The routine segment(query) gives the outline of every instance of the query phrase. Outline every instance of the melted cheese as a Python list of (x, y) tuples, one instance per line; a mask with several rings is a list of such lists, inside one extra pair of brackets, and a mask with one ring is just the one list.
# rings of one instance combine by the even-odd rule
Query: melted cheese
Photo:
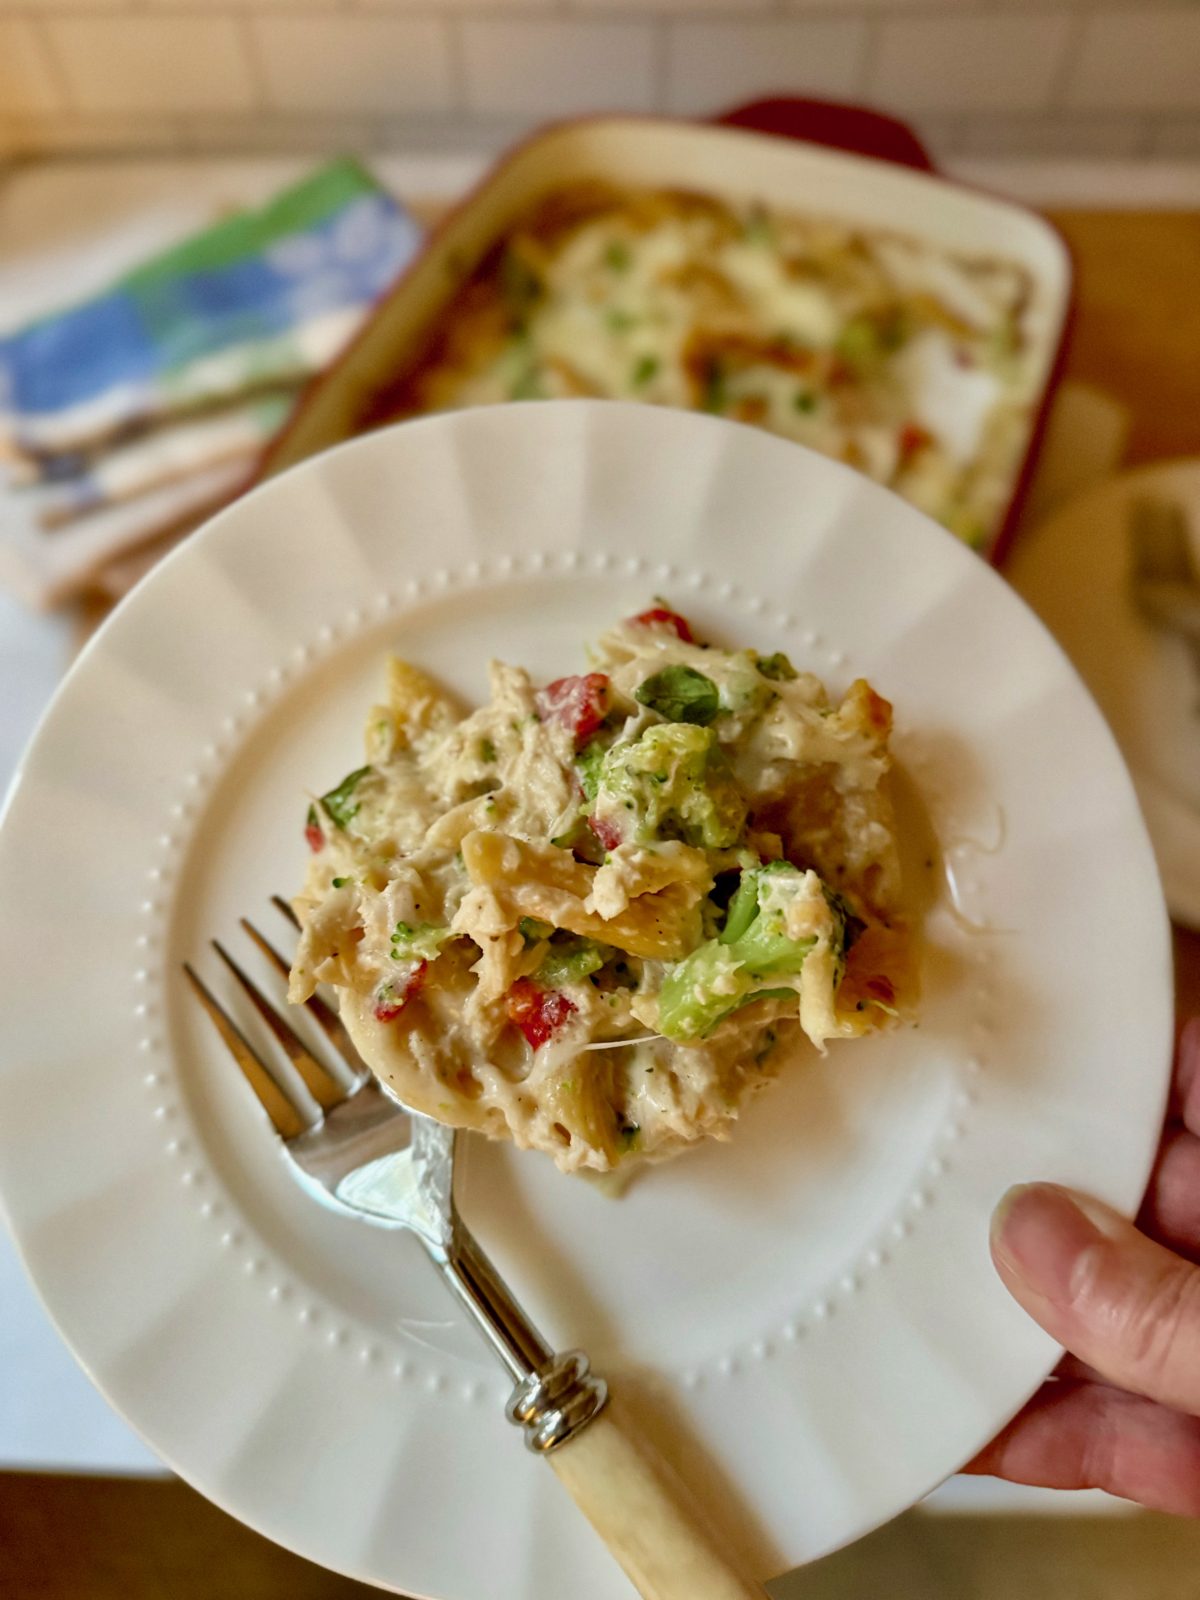
[[(660, 1158), (705, 1137), (726, 1137), (744, 1100), (766, 1083), (787, 1057), (776, 1041), (848, 1037), (889, 1023), (860, 971), (842, 1003), (844, 909), (829, 885), (851, 896), (861, 917), (893, 917), (898, 889), (894, 827), (886, 794), (888, 706), (861, 682), (835, 705), (814, 676), (766, 676), (754, 651), (722, 651), (684, 642), (672, 627), (627, 622), (599, 640), (588, 684), (604, 688), (581, 733), (574, 719), (587, 693), (559, 713), (518, 666), (493, 665), (490, 701), (466, 716), (416, 668), (393, 666), (390, 704), (372, 709), (367, 727), (371, 765), (353, 774), (315, 806), (319, 844), (295, 907), (303, 925), (289, 992), (301, 1002), (322, 982), (334, 985), (348, 1030), (366, 1062), (411, 1106), (441, 1120), (548, 1152), (564, 1170), (608, 1171), (633, 1155)], [(746, 993), (743, 956), (714, 940), (724, 914), (714, 884), (786, 853), (801, 864), (762, 875), (761, 915), (786, 915), (785, 935), (809, 952), (760, 999)], [(692, 956), (717, 949), (689, 1000), (713, 1012), (702, 1037), (662, 1036), (669, 983)], [(711, 687), (708, 725), (679, 728), (646, 696), (664, 672), (700, 675)], [(721, 844), (704, 844), (706, 817), (720, 795)], [(602, 847), (587, 818), (604, 818), (622, 834)], [(632, 752), (685, 752), (670, 770)], [(606, 811), (595, 789), (613, 784)]]
[(1032, 284), (1015, 262), (970, 259), (901, 235), (822, 219), (653, 191), (610, 192), (583, 203), (573, 225), (560, 223), (567, 191), (516, 225), (508, 242), (534, 287), (514, 302), (502, 271), (490, 266), (446, 312), (446, 339), (401, 390), (399, 414), (525, 397), (598, 395), (703, 409), (767, 428), (848, 463), (896, 490), (974, 543), (986, 541), (1005, 512), (1030, 425), (1037, 381), (1024, 331)]

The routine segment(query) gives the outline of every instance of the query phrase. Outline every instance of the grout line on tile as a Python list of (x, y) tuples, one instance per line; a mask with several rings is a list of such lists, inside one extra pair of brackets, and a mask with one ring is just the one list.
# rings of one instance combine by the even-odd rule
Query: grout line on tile
[(652, 19), (651, 50), (651, 77), (653, 109), (662, 115), (667, 112), (670, 71), (670, 24), (663, 15)]
[(1155, 119), (1150, 113), (1143, 113), (1137, 119), (1140, 125), (1133, 147), (1133, 153), (1136, 158), (1143, 159), (1149, 158), (1153, 154), (1156, 141), (1155, 134)]
[(55, 89), (62, 101), (63, 108), (70, 112), (79, 111), (73, 95), (68, 74), (54, 42), (48, 17), (28, 14), (25, 20), (35, 36), (41, 53), (47, 64)]
[(448, 81), (450, 109), (462, 113), (468, 112), (468, 87), (465, 51), (459, 17), (451, 15), (444, 18), (443, 27), (445, 31), (448, 65)]
[(1048, 102), (1048, 110), (1069, 110), (1068, 92), (1077, 67), (1085, 32), (1089, 22), (1088, 13), (1080, 12), (1070, 16), (1062, 58), (1053, 76)]
[(253, 24), (255, 19), (244, 13), (235, 23), (235, 29), (239, 37), (243, 55), (247, 63), (255, 102), (254, 110), (264, 110), (271, 108), (271, 102), (265, 61), (257, 31)]
[(871, 86), (875, 80), (877, 64), (882, 43), (882, 24), (879, 16), (869, 16), (860, 18), (866, 28), (865, 42), (859, 66), (857, 84), (859, 93), (865, 97), (871, 94)]

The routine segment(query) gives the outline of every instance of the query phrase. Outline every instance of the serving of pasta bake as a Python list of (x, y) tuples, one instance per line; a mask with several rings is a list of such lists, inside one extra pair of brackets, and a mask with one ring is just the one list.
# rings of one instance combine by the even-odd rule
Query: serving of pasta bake
[(506, 400), (584, 396), (630, 399), (700, 410), (766, 428), (849, 464), (890, 487), (973, 545), (987, 545), (1003, 520), (1026, 447), (1038, 385), (1038, 357), (1027, 327), (1035, 287), (1027, 269), (1013, 260), (956, 252), (894, 230), (675, 190), (638, 190), (581, 182), (553, 192), (511, 226), (439, 316), (419, 358), (378, 399), (374, 421)]
[(629, 1158), (662, 1158), (706, 1137), (727, 1138), (745, 1100), (772, 1079), (806, 1038), (815, 1048), (891, 1026), (911, 1008), (913, 992), (894, 817), (888, 789), (891, 707), (861, 678), (838, 700), (784, 656), (698, 643), (687, 620), (660, 602), (600, 637), (587, 672), (537, 684), (522, 667), (492, 662), (488, 703), (468, 713), (417, 666), (392, 658), (386, 698), (366, 718), (366, 762), (311, 804), (304, 829), (311, 852), (306, 884), (294, 903), (302, 928), (289, 994), (301, 1003), (323, 982), (335, 988), (343, 1019), (363, 1059), (406, 1105), (441, 1121), (548, 1152), (562, 1170), (608, 1171)]

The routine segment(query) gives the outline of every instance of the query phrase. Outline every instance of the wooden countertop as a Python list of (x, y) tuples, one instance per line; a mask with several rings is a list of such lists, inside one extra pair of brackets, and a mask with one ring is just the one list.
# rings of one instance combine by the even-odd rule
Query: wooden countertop
[(1200, 453), (1200, 213), (1127, 213), (1058, 211), (1048, 213), (1073, 250), (1077, 273), (1077, 313), (1066, 364), (1066, 374), (1097, 385), (1128, 406), (1133, 418), (1127, 456), (1130, 465)]
[[(1131, 465), (1200, 453), (1200, 213), (1057, 211), (1048, 213), (1073, 250), (1077, 274), (1076, 315), (1063, 374), (1097, 385), (1128, 407), (1133, 418), (1125, 461)], [(1177, 1007), (1181, 1017), (1200, 1014), (1200, 933), (1174, 929)]]

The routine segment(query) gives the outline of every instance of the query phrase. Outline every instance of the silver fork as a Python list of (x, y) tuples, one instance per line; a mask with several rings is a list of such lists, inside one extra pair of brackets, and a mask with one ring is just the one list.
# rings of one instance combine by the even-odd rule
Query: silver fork
[(1129, 530), (1132, 556), (1131, 587), (1134, 603), (1145, 618), (1156, 626), (1176, 634), (1187, 644), (1195, 671), (1200, 676), (1200, 576), (1196, 569), (1184, 509), (1175, 501), (1142, 496), (1134, 501), (1129, 512)]
[[(613, 1413), (605, 1382), (591, 1374), (587, 1357), (578, 1350), (556, 1355), (524, 1312), (457, 1212), (453, 1190), (456, 1131), (411, 1112), (379, 1085), (358, 1055), (340, 1019), (318, 994), (305, 1004), (348, 1074), (331, 1071), (216, 939), (212, 945), (284, 1052), (319, 1109), (315, 1116), (288, 1090), (286, 1074), (273, 1069), (189, 964), (183, 964), (187, 979), (279, 1136), (296, 1180), (323, 1204), (378, 1226), (411, 1230), (515, 1383), (505, 1414), (522, 1428), (528, 1447), (547, 1456), (559, 1477), (646, 1600), (765, 1600), (765, 1591), (736, 1572), (668, 1469)], [(247, 919), (240, 926), (284, 979), (290, 964)], [(294, 924), (295, 916), (285, 901), (275, 896), (272, 903)]]

